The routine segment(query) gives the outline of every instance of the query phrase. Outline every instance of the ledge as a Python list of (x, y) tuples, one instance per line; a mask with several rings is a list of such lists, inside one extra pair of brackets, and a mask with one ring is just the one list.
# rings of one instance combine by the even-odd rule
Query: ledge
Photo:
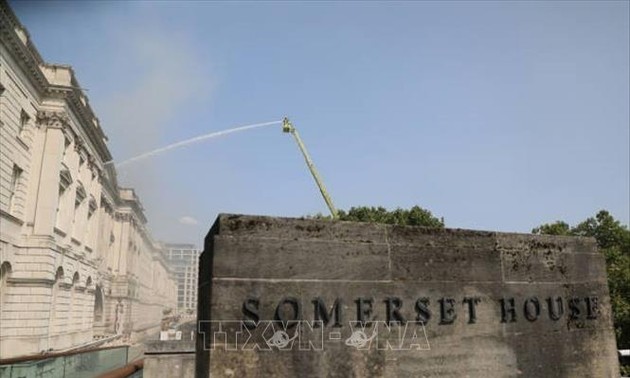
[(51, 287), (55, 282), (55, 280), (43, 278), (38, 278), (16, 277), (8, 277), (7, 282), (15, 285), (34, 286), (44, 286)]
[(12, 222), (20, 226), (21, 226), (25, 223), (24, 222), (15, 216), (3, 210), (0, 210), (0, 215), (6, 218)]
[(21, 146), (22, 147), (27, 151), (29, 150), (29, 146), (28, 145), (23, 139), (20, 135), (16, 135), (16, 139)]
[(152, 340), (145, 343), (146, 347), (145, 354), (147, 355), (158, 354), (188, 354), (195, 353), (195, 341), (183, 340), (166, 340), (164, 341)]
[(152, 329), (153, 328), (160, 327), (162, 323), (158, 322), (157, 323), (153, 323), (148, 325), (143, 325), (139, 328), (135, 329), (132, 329), (132, 332), (141, 332)]

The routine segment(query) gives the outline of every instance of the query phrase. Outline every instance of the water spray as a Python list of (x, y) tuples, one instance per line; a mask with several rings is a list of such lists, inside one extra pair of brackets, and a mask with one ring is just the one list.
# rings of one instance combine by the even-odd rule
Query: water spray
[(311, 158), (307, 151), (305, 146), (293, 124), (286, 117), (281, 121), (275, 121), (246, 125), (206, 134), (182, 141), (178, 142), (156, 149), (147, 152), (130, 158), (119, 163), (114, 163), (113, 159), (105, 163), (105, 165), (113, 164), (118, 168), (133, 162), (141, 160), (178, 148), (182, 147), (208, 139), (246, 130), (278, 124), (283, 124), (282, 128), (283, 132), (292, 134), (300, 149), (308, 168), (314, 179), (331, 213), (333, 219), (338, 218), (338, 213)]
[(280, 121), (270, 121), (272, 122), (267, 122), (247, 125), (210, 133), (206, 134), (182, 141), (171, 144), (136, 156), (123, 161), (119, 163), (114, 163), (112, 159), (104, 164), (113, 164), (118, 168), (127, 164), (169, 151), (170, 150), (182, 147), (208, 139), (251, 129), (283, 123)]

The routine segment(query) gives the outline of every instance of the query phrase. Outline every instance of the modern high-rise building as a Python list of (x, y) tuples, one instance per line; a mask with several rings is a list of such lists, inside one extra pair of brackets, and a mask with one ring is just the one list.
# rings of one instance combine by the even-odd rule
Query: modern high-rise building
[(71, 66), (46, 63), (33, 44), (28, 33), (4, 0), (0, 2), (0, 359), (84, 346), (96, 338), (111, 335), (133, 338), (159, 330), (163, 315), (176, 306), (176, 283), (159, 245), (151, 237), (140, 200), (133, 189), (119, 187), (103, 127), (95, 114)]
[(174, 272), (175, 272), (178, 288), (178, 309), (181, 311), (192, 310), (196, 310), (197, 304), (197, 291), (198, 279), (199, 257), (202, 251), (191, 244), (166, 244), (165, 249), (165, 256)]

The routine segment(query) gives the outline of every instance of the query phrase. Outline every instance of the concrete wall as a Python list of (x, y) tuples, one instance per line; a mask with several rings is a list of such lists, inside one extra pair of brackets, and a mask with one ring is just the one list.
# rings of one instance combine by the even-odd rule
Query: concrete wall
[(193, 341), (153, 341), (146, 344), (146, 348), (144, 356), (144, 362), (143, 377), (149, 378), (156, 377), (193, 377), (195, 369), (195, 347)]
[[(207, 237), (200, 268), (199, 321), (214, 321), (201, 324), (197, 347), (197, 376), (257, 376), (470, 377), (519, 376), (532, 377), (614, 377), (619, 374), (604, 260), (592, 238), (539, 236), (476, 231), (392, 226), (279, 218), (221, 215)], [(308, 329), (302, 323), (286, 328), (274, 320), (324, 321), (328, 315), (330, 321), (321, 328)], [(298, 337), (282, 350), (269, 345), (277, 331), (283, 331), (288, 338)], [(356, 340), (356, 331), (361, 331), (367, 340)], [(217, 321), (223, 321), (220, 334)]]

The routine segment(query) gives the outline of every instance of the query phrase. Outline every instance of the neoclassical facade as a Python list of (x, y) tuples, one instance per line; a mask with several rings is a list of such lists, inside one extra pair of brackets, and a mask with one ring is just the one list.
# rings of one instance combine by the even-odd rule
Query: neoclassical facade
[(0, 1), (0, 359), (52, 350), (61, 350), (91, 342), (94, 338), (117, 334), (132, 337), (158, 329), (164, 310), (177, 308), (177, 283), (163, 256), (162, 247), (151, 238), (141, 204), (133, 189), (119, 187), (109, 151), (105, 134), (70, 66), (45, 63), (31, 42), (27, 32), (4, 1)]

